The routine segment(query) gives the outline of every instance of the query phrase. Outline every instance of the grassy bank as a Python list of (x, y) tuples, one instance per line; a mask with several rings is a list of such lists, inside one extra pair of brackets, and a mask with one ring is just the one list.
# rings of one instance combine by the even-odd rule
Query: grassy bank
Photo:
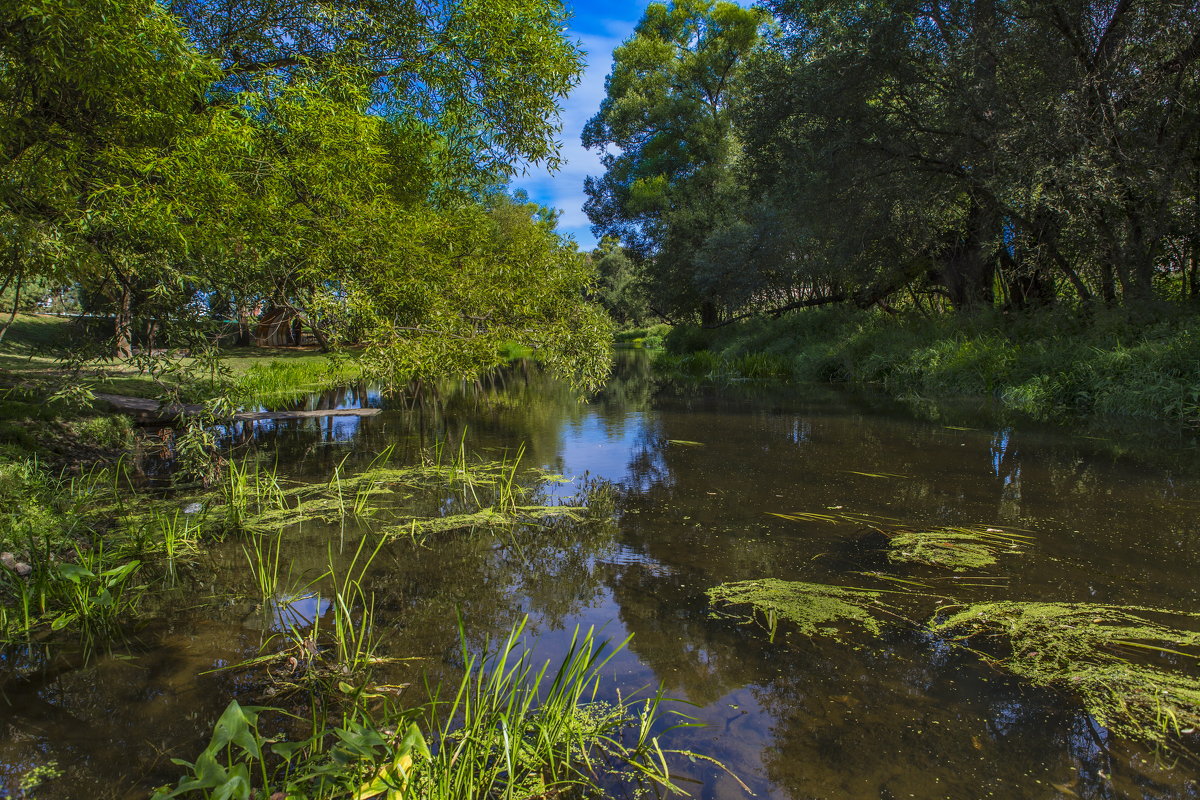
[(646, 327), (626, 329), (618, 332), (614, 337), (614, 343), (619, 346), (634, 347), (652, 349), (657, 349), (663, 347), (665, 339), (672, 329), (669, 324), (659, 324)]
[(320, 391), (356, 379), (361, 371), (355, 359), (345, 354), (333, 355), (306, 348), (226, 348), (197, 358), (187, 354), (163, 355), (154, 360), (141, 355), (128, 362), (93, 357), (86, 360), (73, 360), (88, 354), (88, 342), (94, 335), (71, 318), (46, 315), (18, 314), (0, 345), (0, 374), (8, 383), (21, 382), (52, 385), (70, 377), (98, 391), (147, 398), (161, 397), (165, 392), (180, 392), (186, 399), (201, 400), (222, 392), (237, 400), (267, 402), (277, 395), (286, 399), (300, 392)]
[(85, 357), (95, 337), (71, 318), (46, 315), (18, 314), (0, 346), (0, 455), (34, 456), (56, 467), (85, 465), (101, 461), (113, 461), (132, 446), (132, 427), (125, 417), (104, 413), (92, 397), (98, 393), (199, 402), (222, 396), (235, 406), (269, 406), (293, 402), (312, 393), (346, 385), (362, 375), (358, 361), (350, 354), (326, 354), (304, 349), (232, 348), (195, 357), (184, 354), (164, 354), (151, 358), (139, 356), (128, 362)]
[(990, 396), (1009, 408), (1040, 418), (1059, 418), (1093, 413), (1200, 422), (1200, 317), (1192, 309), (1165, 311), (1155, 319), (1134, 319), (1119, 311), (1062, 311), (1027, 314), (986, 313), (929, 317), (828, 307), (773, 319), (755, 319), (707, 331), (693, 326), (676, 327), (666, 338), (667, 353), (659, 358), (661, 368), (695, 378), (827, 381), (873, 384), (897, 396)]

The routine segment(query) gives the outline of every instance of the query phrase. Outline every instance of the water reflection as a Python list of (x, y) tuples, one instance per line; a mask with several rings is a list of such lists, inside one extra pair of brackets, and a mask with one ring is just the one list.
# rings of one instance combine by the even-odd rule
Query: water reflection
[[(613, 661), (609, 692), (661, 683), (708, 726), (674, 730), (666, 746), (697, 749), (722, 759), (762, 798), (1196, 798), (1198, 769), (1188, 762), (1167, 770), (1151, 753), (1118, 741), (1059, 697), (1029, 689), (912, 630), (841, 644), (781, 635), (772, 643), (763, 629), (713, 617), (704, 591), (721, 581), (768, 577), (847, 584), (883, 563), (877, 535), (856, 526), (786, 520), (768, 513), (841, 510), (892, 518), (914, 526), (1000, 523), (1030, 531), (1035, 541), (1024, 556), (1003, 563), (1007, 588), (962, 587), (963, 601), (997, 597), (1134, 603), (1200, 610), (1200, 594), (1183, 554), (1197, 552), (1200, 462), (1191, 443), (1177, 436), (1087, 439), (1056, 429), (929, 406), (918, 416), (883, 399), (821, 387), (671, 386), (658, 381), (641, 353), (624, 354), (611, 384), (587, 405), (529, 364), (518, 364), (485, 380), (438, 388), (439, 401), (396, 406), (371, 419), (339, 417), (232, 425), (226, 432), (231, 441), (271, 453), (290, 480), (327, 480), (336, 465), (358, 470), (389, 446), (401, 464), (437, 442), (495, 456), (524, 444), (526, 462), (571, 478), (554, 492), (566, 499), (599, 478), (617, 486), (615, 519), (610, 525), (562, 525), (490, 535), (451, 533), (424, 547), (396, 541), (383, 549), (368, 578), (388, 654), (423, 659), (395, 679), (455, 676), (459, 613), (475, 648), (530, 613), (539, 655), (554, 657), (576, 624), (603, 626), (610, 639), (635, 634), (627, 653)], [(163, 753), (192, 755), (230, 695), (253, 696), (252, 674), (209, 671), (254, 656), (266, 635), (328, 616), (327, 585), (261, 604), (239, 548), (232, 542), (183, 579), (175, 594), (162, 596), (130, 646), (87, 664), (64, 651), (33, 666), (28, 654), (5, 654), (0, 722), (0, 786), (9, 787), (28, 766), (55, 758), (69, 774), (44, 797), (95, 796), (113, 786), (130, 795), (172, 774)], [(309, 525), (284, 533), (301, 587), (326, 570), (330, 553), (344, 567), (364, 530)], [(746, 796), (735, 780), (703, 763), (683, 764), (695, 796), (726, 800)], [(341, 408), (380, 403), (367, 387), (308, 400), (306, 407)], [(459, 500), (450, 495), (406, 499), (422, 513), (456, 510)]]

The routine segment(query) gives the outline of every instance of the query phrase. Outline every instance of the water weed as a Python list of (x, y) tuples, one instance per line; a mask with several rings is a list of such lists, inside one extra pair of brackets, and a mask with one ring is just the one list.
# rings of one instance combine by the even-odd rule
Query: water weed
[(1000, 554), (1019, 554), (1030, 538), (1015, 534), (1008, 533), (996, 528), (977, 529), (957, 527), (950, 527), (924, 531), (895, 532), (890, 538), (888, 558), (893, 563), (914, 563), (948, 569), (958, 572), (984, 569), (995, 565)]
[[(1163, 744), (1179, 744), (1185, 732), (1200, 730), (1200, 680), (1195, 675), (1200, 656), (1200, 633), (1195, 629), (1200, 615), (1152, 608), (1084, 603), (1021, 602), (989, 602), (969, 605), (936, 618), (929, 626), (935, 633), (976, 649), (990, 662), (1034, 685), (1056, 689), (1078, 699), (1099, 723), (1122, 735)], [(1185, 620), (1192, 628), (1179, 628), (1165, 621)]]
[(881, 616), (896, 613), (884, 600), (884, 592), (856, 588), (774, 579), (762, 579), (719, 584), (707, 591), (710, 602), (717, 606), (745, 606), (751, 613), (739, 616), (746, 621), (764, 624), (773, 640), (780, 620), (790, 622), (803, 635), (839, 639), (849, 627), (875, 635), (881, 633)]
[(521, 644), (524, 622), (516, 624), (498, 646), (472, 654), (462, 633), (463, 677), (455, 687), (428, 686), (425, 701), (408, 708), (398, 707), (385, 693), (343, 682), (341, 691), (346, 703), (337, 727), (320, 726), (301, 741), (270, 741), (262, 731), (261, 717), (267, 710), (231, 702), (215, 726), (211, 741), (194, 762), (175, 761), (189, 772), (172, 788), (161, 788), (156, 798), (249, 798), (279, 792), (290, 798), (340, 800), (392, 797), (408, 800), (517, 800), (564, 795), (597, 796), (616, 783), (627, 782), (673, 790), (669, 756), (710, 760), (699, 754), (662, 748), (659, 741), (666, 715), (659, 693), (640, 703), (627, 699), (598, 702), (601, 670), (626, 643), (613, 647), (596, 639), (593, 631), (576, 631), (559, 663), (538, 664)]

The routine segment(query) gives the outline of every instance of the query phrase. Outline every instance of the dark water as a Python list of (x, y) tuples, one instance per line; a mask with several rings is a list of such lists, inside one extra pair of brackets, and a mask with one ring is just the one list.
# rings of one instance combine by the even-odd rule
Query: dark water
[[(1035, 541), (1025, 554), (1002, 561), (1000, 588), (955, 587), (961, 600), (1002, 598), (1131, 603), (1200, 611), (1195, 561), (1200, 539), (1200, 455), (1189, 437), (1167, 431), (1089, 429), (1088, 435), (933, 406), (913, 408), (826, 387), (673, 387), (659, 382), (639, 354), (625, 355), (609, 388), (586, 405), (530, 367), (515, 368), (490, 385), (453, 394), (439, 409), (393, 409), (371, 419), (345, 418), (266, 423), (230, 434), (278, 451), (280, 467), (292, 478), (326, 480), (343, 458), (351, 470), (390, 444), (401, 461), (435, 440), (465, 440), (467, 448), (491, 456), (525, 445), (527, 462), (574, 478), (554, 491), (568, 498), (588, 480), (605, 479), (618, 485), (615, 522), (583, 529), (560, 527), (522, 537), (452, 533), (421, 547), (400, 540), (387, 546), (371, 569), (369, 583), (387, 652), (424, 659), (404, 667), (408, 677), (452, 675), (457, 663), (456, 613), (461, 613), (474, 647), (527, 614), (538, 655), (554, 658), (577, 625), (595, 626), (616, 641), (633, 634), (629, 648), (612, 661), (608, 692), (663, 684), (704, 727), (674, 730), (663, 743), (718, 757), (762, 798), (1200, 798), (1200, 768), (1119, 741), (1060, 697), (1027, 688), (911, 629), (856, 642), (815, 641), (712, 617), (704, 590), (723, 581), (771, 577), (863, 586), (880, 557), (860, 528), (784, 520), (769, 513), (840, 510), (891, 517), (912, 525), (994, 524), (1028, 531)], [(239, 544), (216, 548), (148, 609), (147, 622), (110, 656), (84, 661), (69, 650), (6, 655), (0, 710), (0, 787), (35, 765), (54, 759), (65, 774), (37, 795), (50, 798), (137, 797), (176, 774), (168, 759), (195, 755), (229, 698), (253, 690), (251, 676), (209, 670), (253, 656), (281, 621), (255, 602)], [(293, 587), (301, 587), (333, 560), (346, 562), (362, 531), (311, 525), (288, 533), (287, 556), (294, 559)], [(684, 760), (679, 766), (685, 787), (697, 798), (744, 798), (745, 790), (721, 771)], [(320, 614), (315, 599), (296, 613)], [(448, 497), (413, 501), (446, 505)]]

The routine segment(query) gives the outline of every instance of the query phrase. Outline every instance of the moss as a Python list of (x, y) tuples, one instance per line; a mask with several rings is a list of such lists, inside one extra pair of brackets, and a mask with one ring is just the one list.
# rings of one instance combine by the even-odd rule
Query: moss
[[(1200, 681), (1196, 669), (1200, 653), (1200, 632), (1173, 627), (1157, 620), (1174, 619), (1196, 623), (1200, 615), (1159, 609), (1080, 603), (1025, 602), (995, 602), (970, 605), (931, 626), (935, 632), (983, 647), (1001, 668), (1035, 685), (1053, 688), (1077, 697), (1099, 723), (1120, 734), (1157, 743), (1169, 743), (1184, 732), (1200, 729)], [(999, 640), (999, 654), (991, 650)]]
[(723, 583), (707, 591), (711, 603), (729, 606), (749, 606), (755, 614), (761, 614), (773, 634), (778, 620), (785, 620), (795, 625), (806, 636), (822, 636), (839, 639), (848, 626), (876, 635), (882, 631), (879, 616), (890, 612), (889, 607), (880, 600), (884, 593), (861, 589), (774, 579)]

